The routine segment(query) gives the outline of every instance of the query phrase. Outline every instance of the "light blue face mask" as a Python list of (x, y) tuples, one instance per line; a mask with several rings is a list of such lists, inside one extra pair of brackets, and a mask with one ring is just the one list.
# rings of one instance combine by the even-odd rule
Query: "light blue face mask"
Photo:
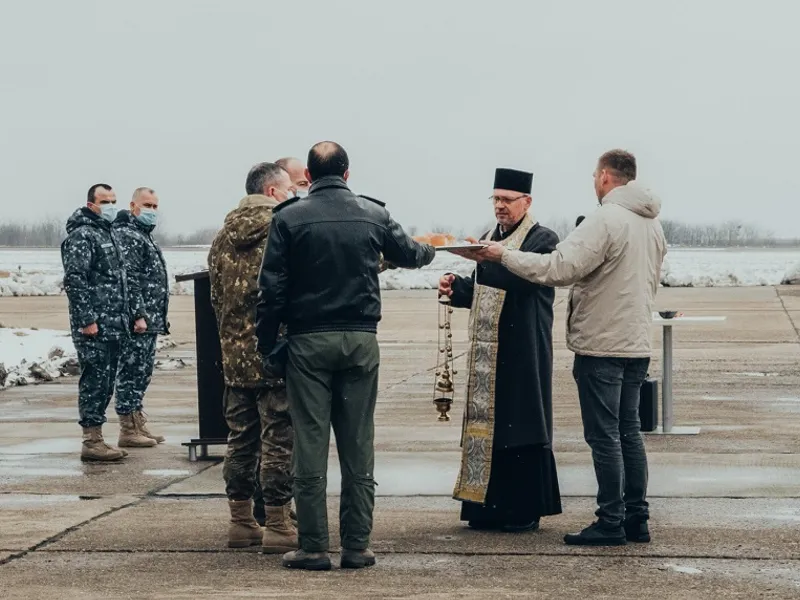
[(157, 223), (158, 219), (158, 214), (156, 210), (143, 208), (140, 212), (136, 217), (139, 222), (143, 225), (147, 227), (155, 227)]
[(295, 195), (300, 198), (306, 198), (308, 195), (308, 190), (306, 189), (298, 189)]
[(101, 211), (100, 216), (104, 219), (109, 222), (113, 222), (116, 218), (118, 211), (116, 204), (104, 204), (99, 206)]

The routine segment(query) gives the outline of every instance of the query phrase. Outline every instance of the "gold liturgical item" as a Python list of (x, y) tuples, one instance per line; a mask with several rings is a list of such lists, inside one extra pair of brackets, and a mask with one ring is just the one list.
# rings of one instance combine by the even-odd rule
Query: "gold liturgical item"
[(451, 317), (453, 310), (449, 297), (443, 296), (439, 298), (438, 329), (438, 358), (435, 371), (436, 379), (433, 401), (439, 414), (438, 421), (443, 422), (450, 421), (449, 412), (453, 403), (454, 389), (454, 377), (457, 373), (453, 368), (453, 359)]

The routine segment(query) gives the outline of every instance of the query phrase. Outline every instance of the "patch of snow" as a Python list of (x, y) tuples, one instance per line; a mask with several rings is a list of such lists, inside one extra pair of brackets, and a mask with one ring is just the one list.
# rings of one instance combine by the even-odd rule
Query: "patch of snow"
[[(61, 377), (80, 375), (80, 370), (75, 349), (69, 331), (49, 330), (0, 328), (0, 389), (52, 381)], [(157, 339), (157, 351), (176, 347), (175, 343), (168, 335)]]
[(703, 573), (703, 571), (699, 569), (692, 567), (669, 563), (664, 566), (668, 569), (678, 573), (693, 575), (699, 575)]
[(788, 268), (785, 274), (781, 283), (784, 285), (800, 285), (800, 261), (794, 265)]
[[(763, 249), (736, 249), (724, 250), (671, 248), (662, 270), (661, 284), (672, 287), (759, 286), (786, 284), (800, 284), (800, 249), (779, 250)], [(0, 253), (0, 296), (58, 295), (63, 293), (63, 273), (59, 249), (23, 249), (1, 248)], [(420, 270), (394, 269), (380, 275), (381, 290), (435, 289), (442, 274), (449, 271), (468, 277), (476, 264), (450, 253), (440, 252), (432, 264)], [(207, 266), (208, 247), (164, 250), (172, 294), (178, 295), (192, 295), (194, 286), (192, 281), (177, 283), (175, 275), (205, 270)]]

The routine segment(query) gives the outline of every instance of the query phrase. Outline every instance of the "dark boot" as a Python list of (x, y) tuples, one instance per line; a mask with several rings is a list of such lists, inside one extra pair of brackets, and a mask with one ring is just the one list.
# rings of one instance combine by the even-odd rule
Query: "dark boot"
[(467, 522), (469, 528), (477, 531), (487, 531), (498, 530), (502, 529), (502, 525), (497, 522), (488, 520), (471, 520)]
[(638, 543), (648, 543), (652, 540), (649, 531), (648, 523), (646, 519), (635, 519), (633, 518), (625, 521), (624, 526), (627, 541)]
[(331, 562), (328, 552), (311, 553), (301, 549), (284, 554), (282, 563), (284, 567), (294, 569), (299, 569), (315, 571), (326, 571), (331, 569)]
[(374, 553), (370, 549), (360, 550), (355, 550), (343, 549), (341, 559), (341, 569), (359, 569), (376, 565), (376, 558)]
[(538, 518), (528, 523), (521, 523), (507, 524), (502, 527), (502, 531), (510, 533), (517, 533), (532, 532), (538, 530), (540, 522)]
[(624, 528), (620, 525), (616, 527), (604, 525), (599, 522), (596, 522), (576, 534), (566, 534), (563, 541), (568, 545), (595, 546), (617, 546), (626, 544), (626, 537)]

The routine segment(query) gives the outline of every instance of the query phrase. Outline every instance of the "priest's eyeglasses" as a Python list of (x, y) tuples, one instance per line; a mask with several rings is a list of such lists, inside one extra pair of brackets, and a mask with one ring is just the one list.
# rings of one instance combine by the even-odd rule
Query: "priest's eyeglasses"
[(499, 204), (508, 205), (519, 200), (528, 196), (528, 194), (523, 194), (513, 198), (506, 197), (493, 195), (489, 197), (493, 204)]

